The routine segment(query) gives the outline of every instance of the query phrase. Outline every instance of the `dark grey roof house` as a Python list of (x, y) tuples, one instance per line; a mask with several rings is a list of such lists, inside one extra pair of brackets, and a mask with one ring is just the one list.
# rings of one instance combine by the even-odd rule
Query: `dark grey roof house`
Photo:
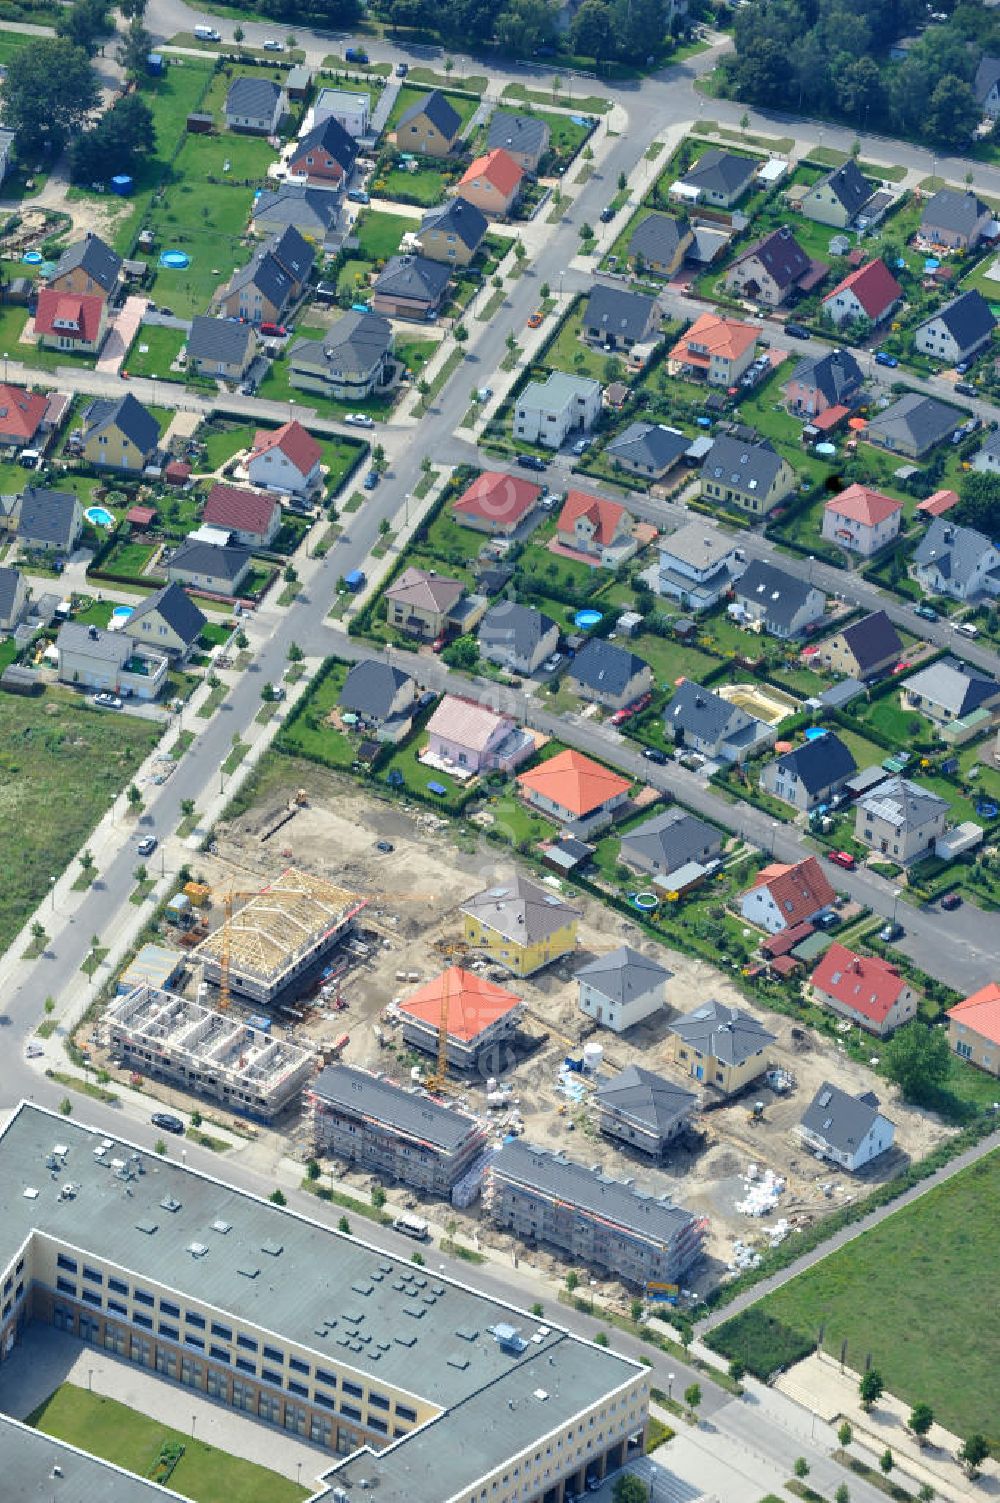
[(687, 452), (692, 441), (677, 429), (666, 425), (638, 421), (632, 423), (606, 446), (605, 453), (610, 460), (631, 472), (654, 479), (662, 478)]
[(821, 620), (825, 609), (825, 598), (822, 592), (810, 583), (763, 560), (753, 560), (735, 583), (734, 590), (737, 603), (751, 620), (762, 623), (768, 633), (782, 639), (794, 637)]
[(256, 348), (256, 335), (252, 326), (232, 319), (222, 319), (197, 314), (193, 319), (186, 343), (188, 360), (223, 371), (232, 370), (241, 374), (246, 370)]
[(645, 265), (655, 270), (675, 267), (692, 238), (690, 229), (674, 217), (660, 213), (654, 213), (643, 219), (632, 234), (628, 248), (629, 260), (641, 257)]
[(664, 730), (671, 739), (710, 758), (724, 762), (741, 762), (773, 742), (775, 735), (773, 728), (691, 680), (681, 682), (664, 712)]
[(86, 277), (108, 296), (115, 290), (123, 266), (122, 258), (105, 243), (97, 233), (89, 232), (82, 239), (69, 246), (62, 254), (48, 280), (51, 285), (57, 285), (61, 280), (77, 270), (82, 270)]
[(550, 133), (548, 123), (540, 116), (523, 114), (502, 110), (495, 110), (489, 121), (485, 151), (503, 149), (514, 158), (523, 169), (535, 172), (548, 147)]
[(855, 1172), (891, 1147), (894, 1139), (894, 1124), (879, 1112), (879, 1098), (870, 1092), (854, 1097), (826, 1080), (803, 1115), (797, 1131), (811, 1150), (831, 1160), (850, 1172)]
[(717, 828), (676, 806), (646, 821), (623, 835), (619, 855), (620, 861), (640, 871), (667, 881), (671, 876), (687, 867), (698, 866), (707, 870), (722, 857), (722, 834)]
[(650, 665), (636, 654), (602, 638), (591, 638), (576, 655), (567, 671), (567, 679), (574, 692), (580, 696), (615, 710), (625, 707), (652, 688), (653, 674)]
[(81, 417), (84, 448), (88, 446), (92, 439), (111, 427), (117, 428), (144, 462), (149, 462), (155, 454), (159, 440), (159, 424), (153, 416), (130, 392), (118, 399), (98, 398), (89, 403)]
[(920, 223), (920, 231), (931, 240), (962, 248), (972, 248), (983, 235), (992, 218), (991, 211), (971, 189), (963, 190), (945, 188), (933, 195), (924, 208)]
[(261, 192), (254, 205), (252, 213), (253, 223), (256, 230), (276, 231), (289, 226), (321, 243), (327, 240), (338, 227), (340, 208), (337, 195), (328, 189), (310, 187), (304, 184), (284, 182), (272, 192)]
[(560, 629), (551, 618), (536, 609), (505, 600), (499, 602), (488, 610), (479, 626), (478, 639), (480, 654), (490, 661), (505, 667), (516, 673), (531, 674), (557, 649)]
[(251, 566), (251, 553), (249, 549), (229, 545), (220, 547), (203, 541), (187, 539), (177, 547), (166, 566), (167, 580), (189, 583), (211, 592), (227, 595), (235, 594)]
[(358, 154), (358, 144), (335, 116), (331, 114), (325, 116), (304, 136), (300, 138), (293, 149), (292, 161), (308, 174), (310, 164), (304, 160), (312, 153), (332, 158), (341, 168), (345, 178), (350, 176)]
[(607, 1135), (656, 1157), (686, 1128), (696, 1110), (697, 1097), (673, 1081), (631, 1063), (612, 1079), (600, 1084), (594, 1094), (598, 1106), (600, 1130)]
[[(751, 1014), (713, 999), (703, 1004), (690, 1013), (679, 1017), (670, 1024), (670, 1031), (687, 1051), (701, 1056), (706, 1062), (712, 1061), (730, 1069), (740, 1070), (750, 1062), (760, 1061), (759, 1074), (766, 1067), (763, 1052), (776, 1038)], [(706, 1083), (723, 1083), (710, 1081), (706, 1073)]]
[(822, 398), (822, 406), (814, 400), (808, 404), (810, 412), (815, 413), (833, 405), (854, 406), (862, 394), (863, 373), (854, 355), (847, 350), (832, 350), (816, 356), (803, 358), (795, 367), (790, 378), (791, 383)]
[(338, 702), (341, 710), (359, 716), (365, 724), (376, 729), (380, 740), (395, 742), (408, 732), (412, 722), (417, 687), (413, 678), (401, 669), (375, 659), (368, 659), (355, 664), (347, 674)]
[(271, 79), (247, 75), (235, 77), (228, 90), (224, 108), (227, 124), (230, 128), (269, 135), (276, 128), (284, 107), (284, 96), (280, 85)]
[(1000, 699), (1000, 684), (970, 665), (953, 659), (942, 659), (907, 678), (900, 689), (904, 707), (920, 710), (937, 723), (957, 721), (984, 709), (995, 710)]
[(916, 459), (921, 458), (939, 443), (948, 438), (962, 420), (963, 415), (953, 407), (937, 399), (915, 392), (910, 392), (870, 420), (865, 435), (868, 440), (889, 450)]
[(821, 652), (831, 667), (863, 681), (879, 676), (900, 659), (903, 651), (902, 641), (894, 625), (882, 609), (868, 615), (842, 629)]
[(14, 632), (27, 606), (27, 588), (22, 574), (18, 569), (7, 566), (0, 566), (0, 630)]
[(598, 284), (592, 288), (582, 315), (582, 327), (585, 338), (611, 348), (629, 348), (647, 340), (655, 330), (659, 320), (660, 310), (656, 299), (615, 287)]
[(849, 748), (833, 733), (828, 731), (824, 735), (807, 740), (767, 765), (762, 771), (760, 781), (763, 788), (777, 798), (802, 811), (810, 811), (829, 801), (857, 771), (857, 764)]
[(231, 297), (241, 300), (246, 297), (246, 316), (253, 317), (256, 309), (253, 299), (256, 293), (280, 316), (292, 296), (294, 286), (293, 279), (267, 247), (261, 247), (248, 264), (234, 272), (223, 294), (224, 303)]
[(179, 583), (171, 582), (136, 605), (128, 623), (128, 630), (130, 635), (173, 656), (185, 656), (194, 646), (207, 623), (206, 617)]
[(293, 225), (289, 225), (275, 234), (269, 243), (269, 249), (274, 258), (292, 280), (297, 288), (307, 281), (316, 259), (316, 250)]
[(76, 494), (30, 487), (24, 491), (19, 508), (17, 530), (18, 541), (26, 547), (48, 549), (61, 553), (71, 553), (82, 531), (82, 512)]
[(673, 974), (656, 961), (627, 945), (622, 945), (608, 954), (602, 955), (576, 972), (579, 989), (578, 1004), (584, 1013), (612, 1031), (619, 1033), (663, 1012), (665, 1004), (664, 987)]
[(949, 522), (947, 516), (934, 519), (913, 553), (914, 576), (925, 590), (965, 601), (982, 596), (996, 597), (1000, 592), (1000, 550), (984, 533)]
[(724, 207), (731, 207), (750, 186), (760, 167), (760, 161), (737, 155), (718, 148), (709, 148), (681, 178), (684, 188), (698, 190), (700, 200)]
[(456, 196), (431, 209), (425, 214), (416, 237), (418, 241), (435, 231), (443, 236), (455, 235), (473, 254), (478, 249), (489, 228), (489, 222), (478, 206), (463, 198)]
[(925, 354), (950, 364), (969, 360), (990, 341), (997, 322), (987, 301), (978, 290), (972, 289), (962, 294), (945, 305), (918, 326), (914, 335), (915, 348)]
[(735, 434), (723, 433), (716, 438), (703, 463), (700, 473), (703, 491), (708, 495), (745, 509), (765, 513), (794, 485), (794, 473), (768, 440), (759, 440)]
[(450, 269), (448, 265), (421, 256), (397, 255), (390, 259), (374, 284), (372, 306), (375, 311), (392, 315), (398, 311), (434, 311), (439, 307), (449, 283)]
[(310, 390), (320, 390), (342, 400), (361, 399), (387, 380), (386, 370), (393, 347), (393, 334), (390, 322), (380, 315), (351, 309), (342, 314), (320, 339), (304, 337), (294, 342), (288, 352), (289, 379), (292, 385)]
[(979, 62), (973, 84), (973, 90), (977, 103), (983, 107), (985, 113), (994, 118), (1000, 105), (1000, 57), (984, 55)]
[(408, 108), (400, 118), (396, 128), (397, 132), (421, 116), (428, 120), (445, 140), (452, 140), (461, 127), (461, 116), (443, 93), (436, 89), (420, 97)]
[(834, 195), (845, 209), (848, 224), (862, 208), (871, 196), (871, 186), (852, 157), (831, 172), (825, 182), (826, 188)]

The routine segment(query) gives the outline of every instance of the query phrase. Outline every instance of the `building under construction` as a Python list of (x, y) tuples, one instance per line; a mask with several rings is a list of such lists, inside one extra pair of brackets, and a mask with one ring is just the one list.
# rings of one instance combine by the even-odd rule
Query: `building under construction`
[(353, 931), (354, 921), (366, 902), (319, 878), (288, 867), (273, 883), (251, 898), (198, 946), (193, 955), (204, 966), (204, 980), (219, 987), (224, 967), (228, 967), (228, 991), (257, 1006), (272, 1006), (321, 962), (325, 955)]
[(113, 1000), (106, 1015), (110, 1044), (128, 1068), (146, 1076), (170, 1082), (191, 1093), (216, 1100), (228, 1110), (264, 1121), (271, 1120), (300, 1093), (314, 1071), (314, 1056), (294, 1044), (271, 1037), (270, 1032), (150, 986), (140, 986)]
[(502, 1046), (516, 1031), (524, 1005), (516, 995), (475, 973), (453, 965), (396, 1005), (402, 1022), (404, 1042), (427, 1053), (438, 1055), (442, 1028), (446, 1034), (446, 1064), (462, 1071), (473, 1071), (485, 1065), (485, 1074), (499, 1074), (509, 1062)]
[(307, 1096), (313, 1112), (315, 1154), (342, 1158), (357, 1166), (445, 1199), (486, 1146), (486, 1133), (475, 1118), (369, 1072), (343, 1065), (326, 1067), (311, 1085)]

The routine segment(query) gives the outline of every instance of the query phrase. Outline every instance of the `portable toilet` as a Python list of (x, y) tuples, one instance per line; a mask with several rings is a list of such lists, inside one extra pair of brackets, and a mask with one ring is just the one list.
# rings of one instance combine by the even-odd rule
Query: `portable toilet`
[(162, 54), (155, 52), (151, 52), (147, 57), (146, 63), (147, 71), (151, 76), (159, 76), (163, 74), (164, 68), (164, 62)]
[(202, 908), (208, 904), (210, 896), (210, 888), (205, 884), (192, 881), (184, 885), (183, 893), (189, 900), (193, 907)]

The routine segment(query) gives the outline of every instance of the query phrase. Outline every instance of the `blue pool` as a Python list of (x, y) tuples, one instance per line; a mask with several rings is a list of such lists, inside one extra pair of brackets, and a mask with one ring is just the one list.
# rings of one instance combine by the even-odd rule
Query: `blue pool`
[(114, 523), (114, 515), (103, 506), (95, 505), (87, 508), (84, 514), (87, 520), (97, 527), (110, 528)]
[(583, 630), (590, 630), (597, 626), (603, 617), (600, 611), (589, 608), (578, 611), (574, 618), (574, 623), (577, 628)]
[(22, 263), (30, 265), (39, 265), (43, 262), (43, 257), (40, 252), (32, 250), (24, 253), (22, 257)]
[(190, 263), (190, 256), (181, 250), (171, 249), (162, 252), (159, 258), (160, 266), (167, 269), (186, 269)]
[(122, 605), (114, 608), (112, 612), (112, 620), (127, 621), (134, 612), (134, 607)]

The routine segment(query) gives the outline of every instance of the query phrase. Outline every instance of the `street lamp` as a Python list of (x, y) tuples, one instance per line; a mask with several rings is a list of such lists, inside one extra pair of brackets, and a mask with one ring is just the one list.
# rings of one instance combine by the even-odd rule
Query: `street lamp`
[(88, 1368), (88, 1393), (92, 1393), (92, 1384), (93, 1370), (92, 1368)]
[(49, 882), (51, 897), (51, 906), (53, 913), (55, 908), (55, 894), (56, 878), (54, 875), (49, 877)]
[(7, 351), (3, 351), (4, 369), (4, 381), (6, 385), (8, 377), (8, 365), (9, 355)]
[(812, 577), (813, 566), (815, 562), (815, 556), (811, 554), (808, 557), (808, 581), (811, 585)]
[(897, 914), (898, 902), (902, 892), (902, 888), (894, 888), (893, 893), (894, 903), (893, 907), (892, 920), (894, 927), (897, 919)]
[(195, 1435), (196, 1417), (195, 1415), (192, 1415), (191, 1424), (191, 1434), (193, 1439)]
[(671, 1371), (668, 1375), (668, 1400), (672, 1399), (672, 1388), (676, 1375)]

